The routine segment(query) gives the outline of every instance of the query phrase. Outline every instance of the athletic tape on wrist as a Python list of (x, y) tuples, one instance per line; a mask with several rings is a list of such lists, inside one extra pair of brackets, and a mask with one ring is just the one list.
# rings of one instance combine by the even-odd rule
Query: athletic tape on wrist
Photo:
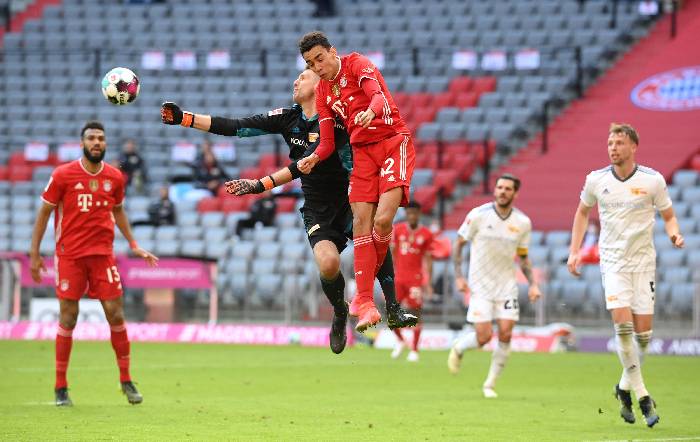
[(261, 184), (262, 183), (265, 190), (270, 190), (276, 186), (276, 185), (272, 176), (268, 175), (260, 179)]

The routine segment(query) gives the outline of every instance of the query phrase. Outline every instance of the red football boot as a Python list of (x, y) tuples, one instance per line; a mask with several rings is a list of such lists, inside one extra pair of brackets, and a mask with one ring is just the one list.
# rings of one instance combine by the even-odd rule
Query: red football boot
[(360, 310), (359, 320), (355, 328), (356, 331), (362, 333), (370, 327), (375, 325), (381, 321), (381, 316), (374, 303), (375, 302), (370, 301), (361, 305)]

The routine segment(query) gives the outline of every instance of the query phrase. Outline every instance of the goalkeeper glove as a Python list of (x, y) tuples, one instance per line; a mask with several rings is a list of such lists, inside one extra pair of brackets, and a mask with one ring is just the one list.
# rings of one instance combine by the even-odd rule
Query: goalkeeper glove
[(174, 125), (181, 125), (185, 127), (192, 127), (194, 123), (194, 114), (190, 112), (184, 111), (175, 103), (171, 102), (164, 102), (161, 107), (161, 116), (163, 124)]
[(239, 196), (249, 194), (258, 194), (271, 189), (276, 186), (274, 180), (271, 176), (267, 176), (260, 179), (253, 180), (251, 179), (241, 179), (235, 180), (225, 183), (227, 192)]

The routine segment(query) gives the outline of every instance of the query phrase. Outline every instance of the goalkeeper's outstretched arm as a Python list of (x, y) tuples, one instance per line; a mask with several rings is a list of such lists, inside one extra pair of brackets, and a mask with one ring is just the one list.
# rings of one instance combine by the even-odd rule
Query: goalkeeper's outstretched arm
[[(170, 102), (164, 102), (161, 107), (161, 119), (164, 124), (173, 125), (179, 125), (197, 129), (219, 135), (228, 136), (250, 136), (274, 133), (282, 133), (285, 127), (284, 122), (285, 117), (284, 112), (254, 115), (249, 117), (233, 119), (202, 114), (197, 114), (182, 110), (176, 103)], [(244, 131), (241, 129), (249, 129)]]

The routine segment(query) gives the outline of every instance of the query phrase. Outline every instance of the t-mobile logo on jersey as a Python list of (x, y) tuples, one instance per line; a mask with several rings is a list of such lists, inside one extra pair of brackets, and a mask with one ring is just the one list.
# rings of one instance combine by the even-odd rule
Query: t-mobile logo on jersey
[(89, 212), (89, 207), (93, 206), (92, 205), (92, 194), (78, 194), (78, 205), (80, 208), (80, 212)]
[(331, 106), (334, 111), (344, 119), (348, 119), (347, 118), (345, 110), (347, 106), (346, 104), (341, 102), (340, 100), (336, 100)]

